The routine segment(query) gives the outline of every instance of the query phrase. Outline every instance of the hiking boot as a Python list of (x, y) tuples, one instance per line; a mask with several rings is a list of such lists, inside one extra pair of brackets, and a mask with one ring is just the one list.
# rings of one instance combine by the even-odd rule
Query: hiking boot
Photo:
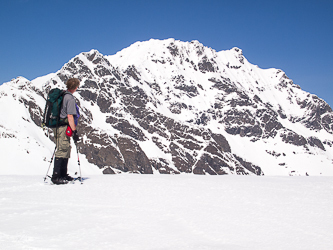
[(68, 182), (68, 181), (61, 177), (52, 177), (51, 179), (52, 183), (57, 184), (55, 185), (67, 184)]
[(67, 176), (62, 177), (63, 179), (68, 181), (72, 181), (75, 179), (67, 174), (65, 175)]
[(53, 174), (51, 178), (51, 181), (55, 184), (66, 184), (62, 182), (64, 181), (59, 179), (61, 178), (60, 171), (61, 173), (62, 158), (55, 157), (54, 165)]

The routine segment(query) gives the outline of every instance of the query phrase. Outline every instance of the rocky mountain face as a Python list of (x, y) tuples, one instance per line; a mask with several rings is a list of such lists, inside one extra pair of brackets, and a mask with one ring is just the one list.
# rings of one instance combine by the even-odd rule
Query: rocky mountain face
[[(164, 174), (173, 174), (186, 173), (220, 175), (227, 174), (257, 175), (272, 174), (333, 174), (333, 112), (328, 104), (316, 96), (305, 92), (280, 70), (274, 69), (262, 69), (249, 63), (238, 48), (218, 52), (201, 44), (197, 41), (185, 42), (169, 39), (138, 42), (112, 56), (105, 56), (95, 50), (80, 54), (68, 62), (57, 72), (31, 82), (23, 78), (18, 78), (2, 86), (0, 98), (10, 97), (22, 106), (30, 115), (23, 119), (30, 120), (36, 128), (40, 130), (41, 120), (48, 91), (54, 87), (65, 88), (64, 84), (71, 76), (81, 79), (81, 86), (75, 94), (81, 113), (78, 131), (81, 136), (80, 151), (88, 160), (105, 174), (111, 174), (125, 172), (147, 174), (159, 173)], [(1, 122), (2, 136), (12, 136), (6, 132), (6, 125)]]

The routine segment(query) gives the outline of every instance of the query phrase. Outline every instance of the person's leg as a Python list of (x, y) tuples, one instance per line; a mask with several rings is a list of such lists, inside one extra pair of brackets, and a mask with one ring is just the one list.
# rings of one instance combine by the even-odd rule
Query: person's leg
[[(67, 126), (62, 126), (57, 129), (58, 130), (56, 134), (55, 135), (55, 142), (57, 146), (57, 150), (55, 154), (55, 157), (62, 158), (70, 158), (71, 148), (70, 139), (71, 138), (66, 135), (66, 130)], [(55, 128), (54, 130), (56, 130)]]
[(55, 154), (55, 158), (53, 175), (51, 179), (52, 182), (56, 184), (64, 184), (68, 182), (67, 178), (67, 169), (68, 159), (70, 156), (71, 148), (70, 141), (70, 137), (67, 136), (65, 132), (66, 130), (66, 126), (61, 126), (61, 127), (53, 129), (54, 135), (54, 139), (57, 146), (57, 149)]

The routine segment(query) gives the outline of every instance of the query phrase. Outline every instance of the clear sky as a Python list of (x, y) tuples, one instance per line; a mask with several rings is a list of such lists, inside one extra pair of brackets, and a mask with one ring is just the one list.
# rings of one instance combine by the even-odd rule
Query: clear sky
[(137, 41), (172, 38), (183, 41), (197, 40), (207, 46), (219, 51), (239, 47), (247, 59), (261, 68), (281, 68), (297, 84), (304, 90), (317, 95), (325, 100), (333, 109), (333, 61), (333, 0), (239, 0), (235, 1), (211, 0), (90, 0), (0, 0), (0, 84), (22, 75), (30, 80), (56, 71), (77, 54), (95, 49), (106, 55), (111, 55)]

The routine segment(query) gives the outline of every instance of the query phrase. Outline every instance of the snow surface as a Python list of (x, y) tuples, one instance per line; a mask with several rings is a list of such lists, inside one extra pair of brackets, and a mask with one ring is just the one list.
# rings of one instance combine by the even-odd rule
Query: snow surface
[(61, 186), (44, 184), (42, 176), (30, 176), (0, 175), (0, 249), (145, 249), (224, 249), (228, 250), (249, 249), (263, 250), (292, 249), (317, 249), (324, 250), (333, 249), (333, 177), (302, 177), (212, 176), (182, 175), (139, 175), (121, 174), (119, 175), (93, 175), (86, 179), (82, 186), (78, 183)]

